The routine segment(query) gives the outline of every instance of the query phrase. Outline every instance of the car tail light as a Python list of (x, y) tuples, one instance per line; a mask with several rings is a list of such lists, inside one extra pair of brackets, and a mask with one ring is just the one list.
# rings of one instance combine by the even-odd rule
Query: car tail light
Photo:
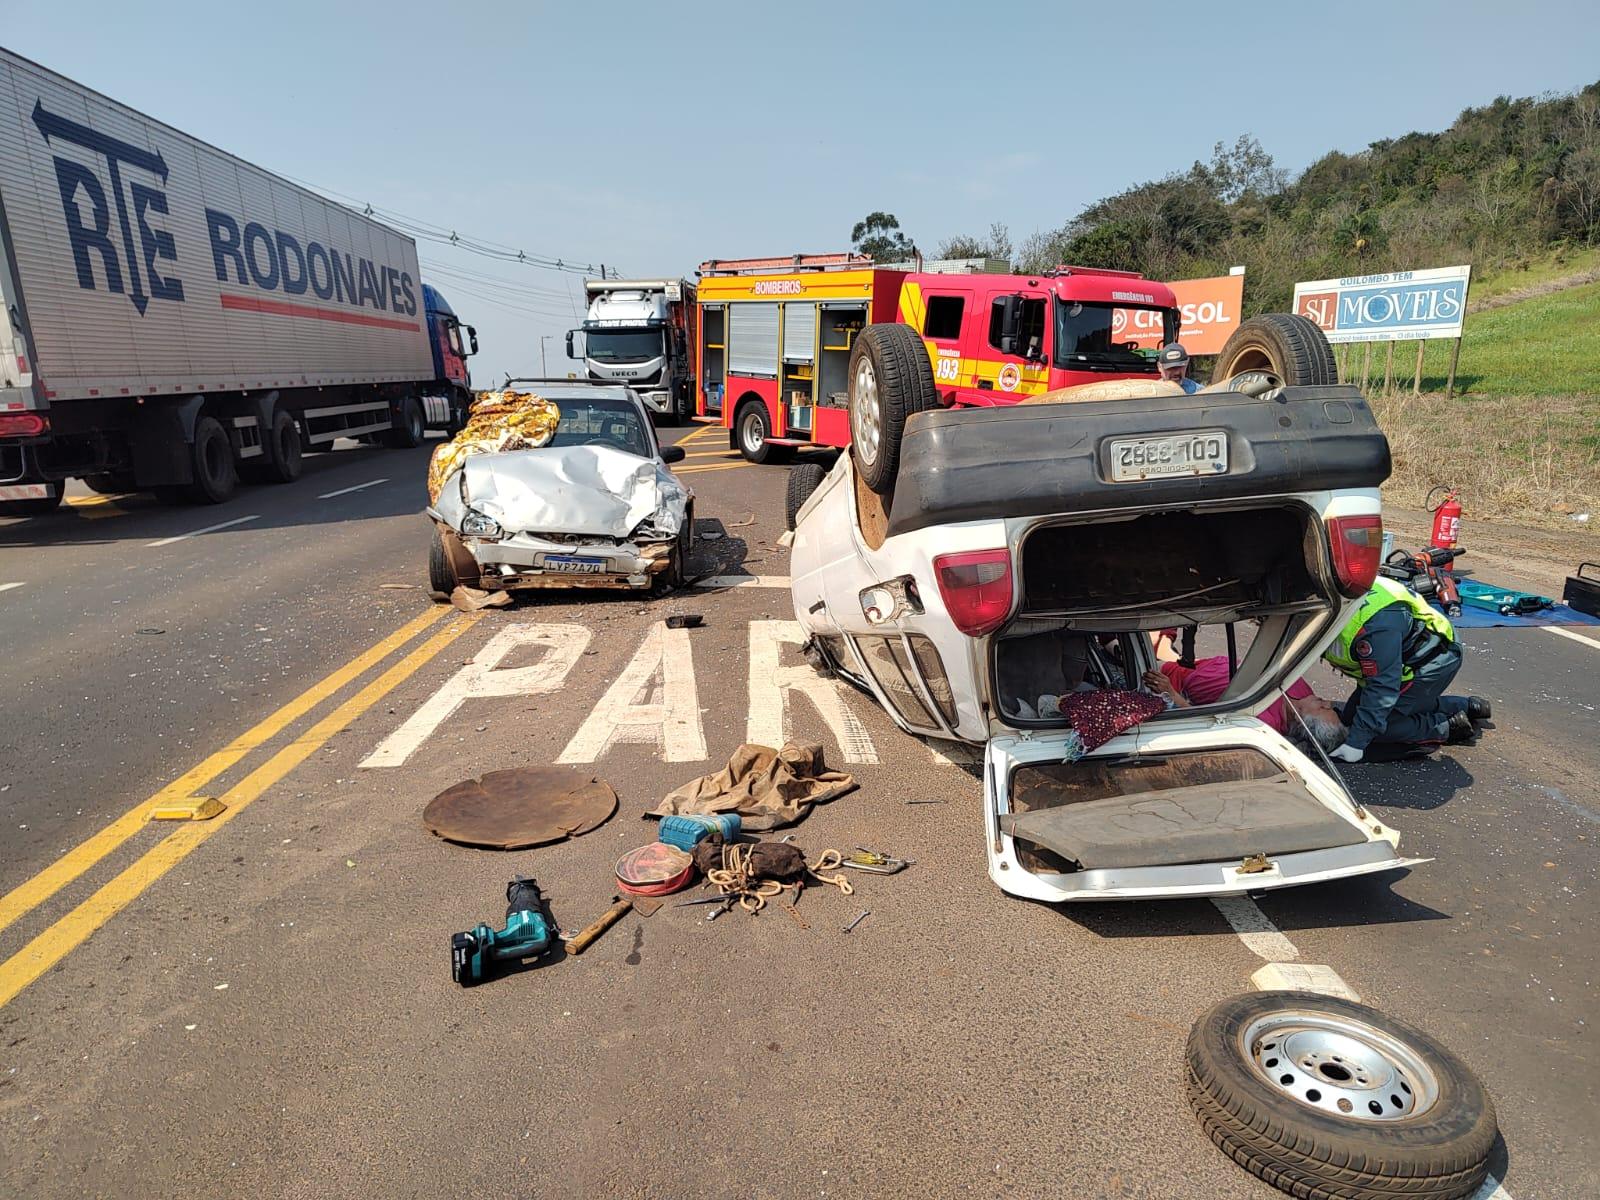
[(976, 637), (983, 636), (1000, 627), (1010, 614), (1013, 601), (1013, 577), (1010, 553), (1007, 548), (936, 556), (933, 564), (943, 602), (952, 620), (963, 633)]
[(49, 425), (48, 419), (42, 414), (36, 412), (0, 413), (0, 436), (11, 437), (29, 437), (42, 435), (48, 431)]
[(1379, 571), (1383, 530), (1381, 517), (1376, 515), (1330, 518), (1327, 523), (1331, 544), (1334, 569), (1342, 592), (1351, 597), (1363, 596), (1372, 586)]

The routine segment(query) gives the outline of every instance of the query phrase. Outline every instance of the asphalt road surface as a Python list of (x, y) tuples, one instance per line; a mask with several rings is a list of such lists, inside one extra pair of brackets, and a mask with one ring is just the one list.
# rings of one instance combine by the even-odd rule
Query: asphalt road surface
[[(1484, 1195), (1575, 1199), (1600, 1194), (1596, 845), (1600, 837), (1600, 643), (1536, 630), (1469, 630), (1462, 686), (1495, 702), (1495, 729), (1424, 764), (1350, 767), (1350, 784), (1428, 863), (1407, 874), (1280, 892), (1230, 906), (1183, 902), (1053, 908), (1009, 899), (986, 879), (978, 783), (962, 756), (906, 737), (860, 695), (807, 679), (791, 635), (780, 467), (745, 467), (702, 430), (685, 465), (698, 497), (697, 574), (751, 580), (664, 598), (542, 596), (468, 617), (427, 599), (424, 452), (350, 448), (312, 458), (297, 485), (248, 489), (214, 510), (79, 496), (54, 518), (0, 522), (0, 940), (0, 1192), (33, 1196), (871, 1196), (1274, 1197), (1203, 1138), (1181, 1091), (1182, 1045), (1194, 1017), (1272, 961), (1327, 967), (1365, 1000), (1433, 1033), (1479, 1073), (1496, 1100), (1503, 1136)], [(803, 848), (884, 846), (917, 860), (902, 875), (854, 877), (855, 896), (808, 888), (797, 912), (706, 919), (705, 907), (628, 916), (586, 952), (465, 992), (448, 975), (449, 934), (502, 918), (507, 879), (536, 876), (561, 926), (582, 927), (608, 906), (615, 858), (653, 835), (640, 815), (672, 787), (718, 767), (749, 736), (820, 740), (860, 789), (814, 812), (795, 832)], [(617, 787), (619, 813), (591, 835), (531, 852), (476, 852), (432, 838), (419, 821), (428, 798), (482, 771), (560, 760)], [(227, 804), (212, 821), (148, 822), (151, 805), (203, 795)], [(657, 623), (679, 611), (704, 614), (700, 629), (666, 632)]]

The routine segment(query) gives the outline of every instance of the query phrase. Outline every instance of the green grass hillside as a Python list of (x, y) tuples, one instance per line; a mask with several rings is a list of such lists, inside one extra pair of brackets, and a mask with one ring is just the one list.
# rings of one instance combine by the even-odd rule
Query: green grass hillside
[[(1600, 536), (1600, 282), (1539, 295), (1469, 315), (1457, 377), (1462, 393), (1447, 401), (1443, 396), (1450, 342), (1428, 343), (1424, 365), (1423, 396), (1412, 395), (1415, 344), (1396, 346), (1396, 389), (1384, 395), (1382, 349), (1374, 348), (1372, 378), (1366, 390), (1391, 444), (1396, 469), (1384, 493), (1392, 502), (1418, 507), (1434, 485), (1460, 486), (1469, 509), (1482, 516)], [(1361, 348), (1348, 361), (1355, 381), (1360, 383)]]

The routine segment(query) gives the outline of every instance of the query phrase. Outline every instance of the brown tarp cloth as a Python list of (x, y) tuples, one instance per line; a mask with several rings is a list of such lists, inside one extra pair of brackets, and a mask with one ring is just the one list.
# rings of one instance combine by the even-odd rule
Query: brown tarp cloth
[(795, 824), (807, 815), (811, 806), (831, 800), (855, 788), (852, 776), (827, 768), (820, 744), (786, 744), (781, 751), (748, 742), (735, 751), (724, 770), (689, 782), (667, 795), (655, 809), (655, 815), (740, 813), (742, 830), (758, 832)]

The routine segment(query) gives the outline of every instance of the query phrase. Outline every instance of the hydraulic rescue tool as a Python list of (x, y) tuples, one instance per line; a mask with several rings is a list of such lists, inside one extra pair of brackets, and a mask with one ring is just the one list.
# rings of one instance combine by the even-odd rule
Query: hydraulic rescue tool
[(504, 965), (546, 953), (554, 943), (551, 924), (546, 913), (542, 895), (533, 880), (518, 876), (506, 886), (507, 907), (505, 928), (497, 930), (481, 923), (471, 930), (454, 934), (451, 942), (453, 979), (465, 987), (484, 981)]
[(1420, 596), (1436, 605), (1449, 616), (1459, 616), (1463, 608), (1457, 581), (1449, 568), (1455, 559), (1466, 552), (1463, 548), (1430, 547), (1415, 553), (1402, 549), (1394, 550), (1380, 568), (1382, 575), (1405, 584)]

